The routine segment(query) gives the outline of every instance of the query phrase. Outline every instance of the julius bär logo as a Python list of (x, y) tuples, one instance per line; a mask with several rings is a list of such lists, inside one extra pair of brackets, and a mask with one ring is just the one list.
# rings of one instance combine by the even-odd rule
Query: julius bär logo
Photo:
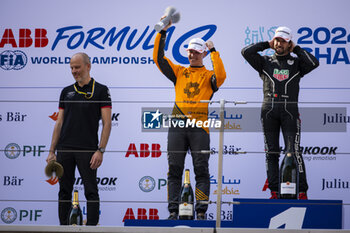
[(5, 154), (7, 158), (12, 159), (16, 159), (20, 154), (21, 149), (19, 145), (15, 143), (12, 143), (8, 144), (5, 148)]
[(10, 207), (8, 207), (3, 210), (2, 210), (1, 214), (1, 218), (4, 223), (8, 224), (12, 223), (16, 220), (17, 216), (17, 214), (16, 210)]
[(140, 179), (139, 184), (140, 189), (144, 192), (151, 192), (155, 187), (155, 181), (152, 177), (148, 176), (145, 176)]
[(19, 50), (12, 51), (8, 50), (6, 50), (0, 54), (0, 67), (5, 70), (19, 70), (25, 67), (27, 63), (27, 57), (25, 53)]

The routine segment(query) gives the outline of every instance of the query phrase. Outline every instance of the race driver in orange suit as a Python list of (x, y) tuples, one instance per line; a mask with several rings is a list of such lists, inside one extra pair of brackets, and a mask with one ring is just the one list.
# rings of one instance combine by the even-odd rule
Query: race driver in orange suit
[[(189, 43), (187, 51), (190, 67), (185, 67), (180, 65), (176, 65), (166, 57), (164, 55), (164, 51), (166, 36), (166, 30), (170, 27), (171, 23), (156, 35), (154, 46), (153, 58), (158, 68), (169, 80), (173, 82), (175, 89), (175, 104), (173, 110), (173, 116), (183, 116), (171, 120), (178, 121), (189, 119), (198, 121), (203, 121), (208, 120), (208, 103), (200, 103), (199, 100), (210, 100), (214, 94), (223, 83), (226, 78), (226, 73), (221, 59), (219, 53), (215, 49), (212, 41), (205, 42), (200, 38), (193, 38)], [(193, 163), (196, 183), (195, 193), (196, 199), (196, 204), (195, 208), (198, 220), (204, 220), (208, 205), (199, 201), (209, 201), (210, 181), (209, 168), (208, 164), (209, 158), (209, 153), (201, 153), (201, 151), (208, 151), (210, 147), (209, 129), (204, 127), (189, 127), (185, 128), (175, 127), (170, 127), (168, 133), (168, 164), (169, 168), (168, 175), (168, 209), (170, 213), (169, 219), (178, 219), (179, 209), (179, 195), (182, 184), (182, 178), (186, 153), (190, 148)], [(210, 49), (210, 55), (213, 65), (213, 70), (207, 70), (202, 61), (207, 54), (206, 48)]]

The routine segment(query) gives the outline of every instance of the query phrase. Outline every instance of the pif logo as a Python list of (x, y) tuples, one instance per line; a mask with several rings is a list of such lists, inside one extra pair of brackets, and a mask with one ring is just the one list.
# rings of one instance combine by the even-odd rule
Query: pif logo
[(150, 191), (154, 190), (155, 186), (155, 181), (152, 177), (148, 176), (145, 176), (140, 179), (139, 184), (140, 189), (144, 192), (152, 192)]
[[(36, 222), (42, 215), (42, 210), (19, 210), (19, 221), (30, 221), (30, 222), (34, 221)], [(17, 218), (17, 212), (14, 208), (10, 207), (6, 207), (8, 208), (3, 209), (1, 213), (1, 218), (4, 223), (9, 224), (13, 223)]]
[[(153, 220), (159, 220), (158, 211), (158, 209), (150, 208), (149, 210), (149, 214), (147, 217), (147, 210), (143, 208), (138, 208), (137, 211), (137, 219), (140, 220), (148, 220), (146, 219)], [(135, 215), (132, 208), (128, 208), (126, 211), (125, 216), (124, 214), (123, 223), (126, 219), (130, 219), (135, 220)]]
[(10, 207), (6, 207), (8, 208), (3, 209), (1, 213), (1, 218), (4, 223), (9, 224), (13, 223), (17, 218), (17, 213), (15, 209)]
[(23, 150), (18, 144), (14, 143), (9, 143), (5, 148), (4, 152), (6, 157), (10, 159), (16, 159), (21, 153), (22, 151), (24, 157), (31, 154), (35, 157), (35, 156), (40, 157), (41, 153), (46, 151), (42, 149), (46, 148), (45, 147), (45, 145), (33, 145), (35, 146), (25, 145), (23, 146)]
[(6, 146), (4, 152), (5, 150), (5, 156), (10, 159), (15, 159), (20, 155), (21, 149), (19, 145), (15, 143), (11, 143)]
[(161, 188), (166, 186), (167, 184), (167, 180), (162, 178), (158, 179), (155, 179), (149, 176), (145, 176), (141, 178), (139, 182), (139, 188), (144, 192), (150, 192), (154, 190), (157, 185), (157, 190), (161, 190)]
[(19, 70), (25, 67), (27, 63), (27, 57), (25, 53), (21, 51), (18, 50), (14, 51), (6, 50), (0, 54), (0, 67), (5, 70)]

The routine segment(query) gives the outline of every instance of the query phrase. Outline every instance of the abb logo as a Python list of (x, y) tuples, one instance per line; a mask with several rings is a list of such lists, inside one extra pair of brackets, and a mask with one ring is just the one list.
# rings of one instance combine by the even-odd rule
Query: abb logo
[[(140, 220), (159, 220), (158, 211), (158, 209), (150, 208), (149, 211), (149, 216), (147, 216), (147, 210), (143, 208), (138, 208), (137, 211), (137, 219)], [(126, 211), (125, 216), (124, 214), (123, 222), (127, 219), (136, 220), (135, 215), (132, 208), (128, 208)]]
[(18, 35), (17, 42), (12, 29), (5, 29), (2, 38), (0, 42), (0, 48), (2, 48), (7, 44), (12, 45), (13, 48), (21, 47), (22, 48), (26, 48), (32, 46), (33, 42), (35, 47), (39, 47), (39, 48), (47, 46), (49, 41), (46, 35), (47, 35), (47, 30), (45, 29), (39, 28), (34, 30), (34, 39), (32, 34), (32, 30), (25, 28), (21, 28)]
[(125, 157), (129, 157), (130, 155), (134, 155), (135, 157), (139, 157), (144, 158), (148, 157), (151, 155), (152, 158), (157, 158), (161, 156), (160, 144), (151, 144), (151, 151), (148, 149), (150, 148), (149, 144), (143, 143), (140, 144), (140, 151), (138, 152), (136, 148), (135, 143), (130, 143), (129, 147), (125, 156)]

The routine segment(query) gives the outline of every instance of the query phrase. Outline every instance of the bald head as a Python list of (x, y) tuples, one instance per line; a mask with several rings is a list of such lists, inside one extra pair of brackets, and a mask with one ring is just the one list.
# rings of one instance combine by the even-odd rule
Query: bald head
[(86, 53), (75, 53), (71, 58), (70, 63), (71, 71), (73, 76), (80, 86), (82, 86), (88, 83), (89, 83), (90, 79), (91, 79), (90, 75), (91, 63), (89, 57)]
[(84, 64), (88, 65), (87, 64), (91, 65), (91, 62), (89, 57), (86, 53), (80, 52), (75, 54), (74, 54), (71, 59), (75, 58), (79, 58), (78, 57), (82, 59)]

